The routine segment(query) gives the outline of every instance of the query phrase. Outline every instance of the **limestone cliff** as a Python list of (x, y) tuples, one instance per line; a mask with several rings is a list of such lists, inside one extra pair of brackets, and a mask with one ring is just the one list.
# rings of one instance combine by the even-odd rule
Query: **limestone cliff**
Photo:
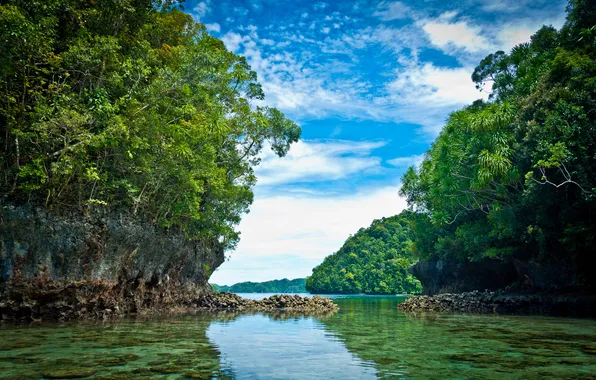
[(423, 285), (423, 294), (430, 295), (442, 293), (459, 293), (463, 292), (508, 289), (518, 291), (559, 293), (563, 292), (580, 293), (584, 292), (593, 294), (594, 284), (594, 277), (580, 274), (590, 273), (593, 268), (579, 268), (573, 263), (561, 258), (533, 259), (522, 260), (518, 259), (499, 260), (487, 258), (477, 261), (459, 260), (452, 258), (437, 258), (420, 261), (409, 270)]
[(494, 290), (503, 288), (509, 285), (517, 279), (517, 273), (514, 266), (509, 262), (505, 262), (497, 260), (487, 259), (478, 262), (458, 261), (451, 259), (434, 259), (428, 260), (420, 261), (411, 268), (411, 271), (414, 275), (421, 283), (423, 287), (423, 294), (431, 295), (441, 293), (456, 293), (477, 290)]
[(2, 320), (27, 319), (66, 319), (88, 316), (104, 316), (177, 307), (210, 291), (207, 281), (210, 275), (224, 260), (223, 248), (216, 242), (194, 241), (186, 238), (182, 232), (174, 229), (166, 230), (128, 214), (94, 210), (84, 214), (78, 211), (54, 213), (41, 208), (0, 203), (0, 311)]

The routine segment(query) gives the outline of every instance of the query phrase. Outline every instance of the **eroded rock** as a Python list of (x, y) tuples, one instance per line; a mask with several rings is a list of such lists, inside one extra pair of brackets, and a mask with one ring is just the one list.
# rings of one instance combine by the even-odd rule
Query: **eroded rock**
[(432, 296), (416, 296), (408, 299), (398, 305), (398, 309), (407, 312), (455, 312), (478, 313), (532, 313), (566, 315), (582, 315), (591, 316), (596, 315), (596, 296), (591, 295), (571, 294), (514, 294), (501, 291), (489, 292), (472, 291), (463, 293), (445, 293)]

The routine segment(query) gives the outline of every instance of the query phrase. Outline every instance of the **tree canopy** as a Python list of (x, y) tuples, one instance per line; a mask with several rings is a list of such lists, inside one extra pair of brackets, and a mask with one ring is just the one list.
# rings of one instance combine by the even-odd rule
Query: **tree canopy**
[(280, 280), (274, 280), (263, 282), (245, 282), (237, 283), (231, 286), (212, 284), (211, 285), (214, 291), (221, 292), (246, 293), (306, 293), (305, 282), (305, 278), (301, 278), (290, 280), (285, 278)]
[(256, 106), (265, 96), (245, 58), (227, 51), (222, 42), (206, 33), (205, 27), (177, 8), (173, 1), (143, 0), (6, 0), (0, 6), (0, 156), (0, 191), (5, 199), (19, 203), (31, 203), (58, 210), (70, 209), (84, 211), (92, 207), (126, 210), (164, 227), (174, 226), (184, 230), (190, 238), (217, 238), (227, 247), (233, 247), (239, 238), (235, 227), (253, 200), (252, 188), (256, 180), (253, 169), (259, 162), (259, 152), (268, 145), (281, 157), (300, 136), (300, 128), (274, 108)]
[(306, 281), (306, 289), (312, 293), (354, 293), (377, 294), (416, 293), (421, 292), (421, 284), (407, 271), (416, 260), (412, 254), (411, 247), (412, 243), (410, 228), (410, 221), (413, 216), (411, 212), (405, 211), (398, 215), (373, 221), (370, 227), (361, 229), (354, 235), (348, 238), (339, 251), (329, 256), (318, 266), (313, 269), (313, 273)]
[[(567, 280), (579, 285), (594, 285), (596, 221), (596, 7), (591, 1), (570, 1), (567, 20), (561, 31), (547, 26), (537, 31), (528, 43), (520, 44), (507, 53), (502, 51), (491, 54), (481, 61), (471, 77), (479, 87), (493, 86), (489, 102), (479, 101), (451, 115), (446, 125), (425, 155), (421, 168), (410, 168), (403, 176), (401, 194), (406, 196), (412, 209), (419, 213), (414, 226), (414, 249), (421, 258), (442, 257), (456, 257), (463, 260), (477, 260), (487, 257), (511, 260), (561, 263), (574, 278)], [(559, 279), (553, 274), (550, 280), (555, 288)]]

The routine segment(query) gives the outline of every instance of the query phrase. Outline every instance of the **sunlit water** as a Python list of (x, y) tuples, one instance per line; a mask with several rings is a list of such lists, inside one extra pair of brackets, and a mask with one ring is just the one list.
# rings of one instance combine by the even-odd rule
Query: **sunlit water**
[[(112, 379), (183, 378), (258, 379), (326, 379), (414, 378), (427, 379), (466, 378), (472, 379), (543, 378), (596, 379), (596, 320), (530, 316), (515, 316), (436, 314), (415, 315), (398, 312), (396, 306), (403, 297), (335, 296), (341, 310), (332, 316), (304, 317), (283, 314), (267, 315), (261, 314), (203, 313), (183, 316), (101, 323), (37, 324), (23, 326), (5, 326), (0, 329), (0, 378), (26, 379), (55, 378), (62, 376)], [(265, 295), (249, 295), (259, 299)]]

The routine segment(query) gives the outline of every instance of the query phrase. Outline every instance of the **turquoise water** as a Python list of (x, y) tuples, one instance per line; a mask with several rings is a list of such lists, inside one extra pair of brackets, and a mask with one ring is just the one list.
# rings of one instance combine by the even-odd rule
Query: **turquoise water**
[[(522, 379), (596, 378), (596, 320), (532, 316), (518, 316), (435, 314), (416, 315), (399, 312), (396, 307), (403, 297), (349, 296), (334, 296), (341, 310), (333, 315), (309, 317), (281, 313), (268, 314), (200, 313), (190, 315), (101, 323), (36, 324), (22, 326), (3, 326), (0, 330), (0, 378), (23, 379), (57, 378), (134, 379), (170, 378), (229, 379), (345, 379), (402, 378), (436, 379), (457, 378), (480, 379)], [(260, 298), (267, 295), (249, 295), (253, 298)]]

